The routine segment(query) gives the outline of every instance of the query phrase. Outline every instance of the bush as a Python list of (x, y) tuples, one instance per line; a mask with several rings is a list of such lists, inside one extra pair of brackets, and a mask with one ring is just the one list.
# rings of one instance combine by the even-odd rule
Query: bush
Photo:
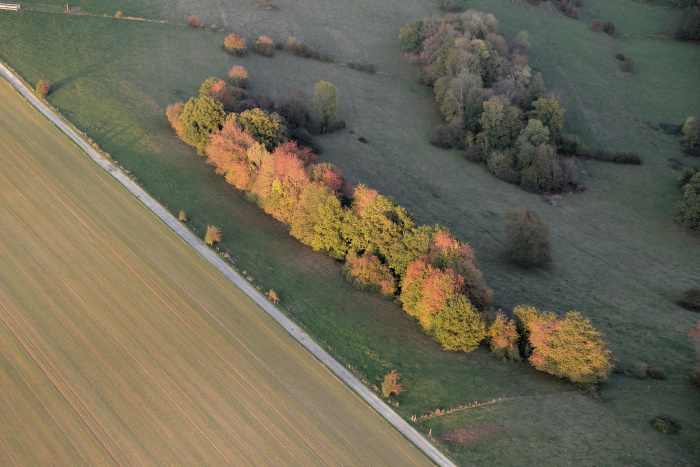
[(179, 102), (174, 104), (170, 105), (166, 108), (166, 115), (170, 123), (172, 128), (177, 132), (178, 137), (183, 138), (184, 125), (182, 121), (182, 115), (185, 105), (183, 102)]
[(280, 301), (280, 299), (277, 293), (272, 289), (270, 289), (267, 294), (268, 297), (273, 303), (278, 304)]
[(597, 150), (593, 157), (595, 160), (620, 164), (641, 165), (641, 157), (638, 153), (634, 152), (615, 151), (606, 148), (602, 148)]
[(623, 61), (622, 68), (624, 72), (628, 73), (632, 73), (634, 69), (634, 63), (632, 59), (628, 57), (625, 57)]
[(657, 416), (650, 420), (651, 425), (657, 430), (667, 435), (676, 435), (681, 428), (680, 424), (675, 420), (669, 417)]
[(36, 85), (35, 89), (36, 93), (40, 98), (44, 98), (47, 97), (50, 92), (50, 83), (45, 80), (41, 79)]
[(118, 19), (122, 19), (123, 18), (123, 14), (122, 11), (117, 11), (114, 17)]
[(509, 255), (512, 260), (521, 265), (526, 266), (532, 266), (552, 262), (551, 248), (549, 227), (539, 216), (536, 212), (524, 208), (517, 211), (510, 211), (506, 212), (504, 226), (508, 237)]
[(603, 25), (602, 29), (603, 31), (611, 36), (614, 36), (615, 32), (615, 26), (613, 22), (611, 21), (606, 21)]
[(641, 379), (645, 379), (648, 373), (648, 365), (645, 363), (639, 362), (635, 364), (635, 374), (637, 378)]
[(186, 222), (188, 219), (186, 214), (184, 210), (180, 210), (178, 216), (178, 220), (182, 222)]
[(442, 3), (442, 10), (447, 13), (456, 13), (460, 10), (454, 0), (443, 0)]
[(598, 19), (594, 19), (591, 23), (591, 29), (596, 32), (600, 32), (602, 25), (601, 21)]
[(382, 291), (386, 299), (393, 299), (397, 288), (393, 275), (387, 265), (382, 263), (380, 259), (375, 255), (365, 253), (360, 256), (355, 256), (348, 258), (344, 267), (346, 278), (352, 285), (360, 290), (375, 292)]
[(568, 155), (577, 156), (586, 156), (588, 153), (588, 149), (586, 145), (582, 142), (580, 138), (576, 135), (566, 133), (561, 135), (560, 139), (558, 142), (558, 147), (561, 153)]
[(263, 56), (270, 57), (273, 55), (274, 41), (270, 38), (266, 36), (260, 35), (255, 42), (255, 50), (258, 54)]
[(700, 288), (691, 288), (684, 291), (682, 297), (682, 302), (685, 307), (692, 310), (700, 311)]
[(700, 40), (700, 3), (683, 11), (675, 15), (671, 20), (669, 27), (669, 31), (671, 36), (678, 40)]
[(188, 19), (188, 26), (194, 28), (198, 28), (203, 27), (203, 26), (198, 17), (196, 16), (190, 16)]
[(690, 379), (691, 377), (691, 383), (695, 385), (696, 386), (700, 387), (700, 363), (698, 363), (692, 367), (691, 372)]
[(247, 71), (245, 67), (241, 65), (233, 65), (229, 71), (228, 75), (232, 86), (243, 89), (247, 87), (248, 81), (248, 75)]
[(402, 386), (398, 383), (399, 377), (395, 370), (393, 370), (387, 374), (386, 374), (381, 385), (382, 395), (386, 398), (390, 397), (392, 393), (399, 395), (403, 390)]
[(224, 41), (224, 46), (227, 51), (232, 54), (238, 56), (242, 57), (246, 56), (247, 52), (246, 39), (237, 34), (232, 33), (227, 36)]
[(658, 380), (663, 380), (667, 379), (665, 374), (662, 370), (658, 369), (651, 369), (650, 371), (649, 369), (649, 374), (650, 378)]
[(685, 122), (681, 129), (682, 138), (681, 143), (686, 150), (691, 150), (699, 146), (700, 146), (700, 119), (696, 119), (692, 117), (688, 117)]
[(213, 225), (208, 225), (204, 240), (206, 244), (212, 246), (216, 242), (220, 242), (222, 238), (221, 232), (219, 228)]
[(514, 321), (507, 318), (502, 314), (499, 313), (489, 326), (486, 336), (489, 340), (489, 345), (492, 352), (500, 357), (507, 358), (517, 361), (521, 360), (518, 347), (518, 334)]
[(446, 125), (439, 125), (435, 127), (433, 135), (431, 142), (432, 145), (442, 149), (450, 149), (452, 146), (452, 136), (449, 127)]

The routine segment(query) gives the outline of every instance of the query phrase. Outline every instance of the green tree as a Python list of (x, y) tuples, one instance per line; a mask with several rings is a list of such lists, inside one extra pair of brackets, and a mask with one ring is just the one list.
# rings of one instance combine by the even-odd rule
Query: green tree
[(399, 39), (404, 42), (403, 50), (410, 52), (419, 52), (422, 44), (421, 33), (423, 26), (423, 20), (416, 20), (407, 24), (400, 29)]
[(300, 204), (291, 221), (291, 234), (305, 244), (310, 246), (315, 250), (324, 252), (336, 259), (344, 259), (348, 251), (348, 245), (343, 236), (343, 226), (346, 214), (337, 196), (326, 186), (321, 182), (307, 184), (302, 194)]
[(511, 106), (506, 107), (500, 98), (494, 97), (483, 103), (483, 112), (480, 118), (480, 123), (483, 131), (479, 134), (477, 138), (485, 153), (488, 153), (493, 150), (509, 148), (522, 129), (522, 124), (518, 119), (518, 109)]
[(504, 224), (508, 239), (509, 253), (512, 260), (519, 264), (526, 266), (538, 265), (552, 261), (551, 252), (550, 233), (547, 225), (539, 216), (536, 212), (524, 208), (517, 211), (509, 211), (505, 213), (505, 222)]
[(486, 330), (484, 320), (476, 309), (464, 295), (458, 294), (447, 299), (441, 311), (434, 318), (431, 333), (444, 349), (451, 350), (458, 350), (469, 352), (477, 348), (480, 342), (484, 339)]
[(321, 126), (321, 130), (325, 133), (333, 130), (333, 128), (338, 116), (338, 89), (332, 84), (325, 81), (321, 81), (315, 85), (314, 91), (313, 104), (314, 112)]
[(696, 230), (700, 230), (700, 172), (697, 172), (690, 178), (688, 182), (683, 185), (683, 199), (676, 204), (675, 211), (674, 221), (678, 223), (692, 228)]
[(262, 110), (258, 108), (254, 108), (234, 115), (236, 125), (245, 130), (248, 130), (253, 137), (260, 143), (264, 145), (268, 151), (271, 151), (285, 140), (287, 135), (287, 129), (281, 122), (279, 115), (275, 113), (271, 114), (267, 111)]
[(682, 145), (688, 149), (691, 149), (699, 145), (700, 145), (700, 120), (697, 120), (692, 117), (688, 117), (682, 128)]
[(530, 112), (530, 116), (542, 122), (543, 125), (549, 129), (549, 143), (553, 144), (563, 128), (563, 121), (565, 110), (560, 104), (559, 100), (551, 94), (551, 96), (539, 98), (531, 104), (535, 108)]
[(199, 98), (191, 98), (185, 105), (183, 109), (181, 118), (183, 127), (183, 131), (182, 140), (189, 144), (203, 149), (210, 141), (210, 135), (213, 131), (221, 129), (226, 117), (223, 105), (211, 97), (206, 96)]

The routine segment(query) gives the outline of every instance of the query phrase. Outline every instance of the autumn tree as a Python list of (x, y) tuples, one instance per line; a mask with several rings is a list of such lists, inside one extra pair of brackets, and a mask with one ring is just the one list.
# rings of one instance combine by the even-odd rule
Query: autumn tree
[(246, 88), (248, 83), (248, 73), (245, 67), (241, 65), (235, 65), (231, 67), (228, 73), (229, 78), (232, 86), (239, 88)]
[(227, 35), (224, 41), (224, 46), (227, 51), (232, 54), (237, 56), (244, 57), (247, 53), (247, 40), (239, 35), (234, 33)]
[(180, 102), (169, 105), (166, 109), (166, 115), (170, 123), (172, 128), (175, 130), (178, 137), (182, 138), (184, 130), (184, 125), (182, 121), (182, 115), (185, 105), (184, 103)]
[(442, 306), (442, 310), (434, 316), (431, 332), (432, 336), (441, 344), (444, 349), (469, 352), (477, 348), (485, 336), (485, 324), (483, 318), (475, 308), (464, 295), (457, 294), (448, 298)]
[(237, 101), (224, 81), (220, 81), (212, 87), (210, 93), (211, 97), (218, 101), (222, 103), (226, 111), (235, 111), (237, 108)]
[(50, 83), (47, 81), (42, 79), (37, 82), (35, 89), (37, 95), (41, 98), (43, 98), (47, 97), (50, 91)]
[(395, 278), (386, 264), (382, 263), (380, 259), (375, 255), (365, 253), (359, 256), (349, 256), (346, 261), (344, 268), (347, 279), (358, 289), (375, 292), (381, 292), (385, 299), (393, 299), (397, 288)]
[(221, 81), (218, 77), (210, 77), (204, 81), (200, 87), (199, 92), (199, 97), (202, 97), (206, 96), (211, 97), (211, 92), (213, 87)]
[(597, 384), (608, 377), (613, 368), (612, 355), (601, 335), (591, 324), (589, 320), (576, 311), (569, 311), (563, 319), (550, 312), (541, 312), (531, 307), (519, 306), (514, 309), (515, 315), (519, 317), (527, 333), (532, 352), (529, 358), (530, 364), (537, 369), (566, 379), (592, 391)]
[(385, 398), (389, 398), (392, 393), (399, 395), (403, 390), (402, 386), (398, 383), (399, 377), (397, 371), (393, 370), (384, 376), (381, 386), (382, 394)]
[(210, 140), (210, 134), (214, 131), (220, 129), (224, 122), (226, 116), (223, 105), (219, 102), (208, 96), (198, 98), (191, 98), (184, 107), (182, 113), (182, 117), (183, 130), (182, 139), (188, 144), (202, 148), (206, 146)]
[(321, 81), (315, 85), (313, 101), (313, 106), (315, 115), (321, 127), (321, 132), (326, 133), (332, 131), (337, 120), (338, 116), (338, 89), (332, 84), (325, 81)]
[(508, 237), (509, 255), (513, 261), (524, 266), (531, 266), (551, 262), (551, 248), (549, 227), (539, 216), (536, 212), (524, 208), (517, 211), (509, 211), (505, 213), (505, 221), (504, 226)]
[(204, 240), (207, 245), (213, 246), (213, 243), (220, 242), (222, 238), (222, 234), (219, 228), (213, 225), (208, 225)]
[(486, 336), (489, 340), (489, 345), (492, 352), (500, 357), (507, 358), (517, 361), (521, 359), (518, 346), (518, 336), (516, 323), (499, 312), (489, 326)]
[(261, 34), (255, 42), (255, 51), (260, 55), (268, 57), (272, 56), (274, 47), (274, 41), (269, 37), (262, 35)]

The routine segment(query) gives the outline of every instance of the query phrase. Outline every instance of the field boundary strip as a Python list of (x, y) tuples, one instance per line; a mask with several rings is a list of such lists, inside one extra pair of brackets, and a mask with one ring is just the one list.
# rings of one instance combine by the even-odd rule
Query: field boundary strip
[(161, 205), (111, 162), (100, 154), (63, 120), (31, 93), (18, 77), (13, 74), (4, 64), (0, 63), (0, 74), (31, 104), (69, 138), (95, 162), (135, 196), (143, 204), (181, 238), (261, 308), (298, 342), (323, 364), (380, 415), (433, 461), (442, 466), (455, 466), (448, 458), (366, 387), (349, 371), (320, 346), (315, 340), (272, 304), (267, 299), (181, 223)]

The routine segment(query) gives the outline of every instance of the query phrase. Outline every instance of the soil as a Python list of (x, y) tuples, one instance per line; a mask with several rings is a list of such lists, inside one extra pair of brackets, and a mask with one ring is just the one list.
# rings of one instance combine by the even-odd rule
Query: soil
[(503, 431), (505, 427), (492, 423), (468, 428), (461, 428), (444, 432), (439, 436), (442, 440), (448, 443), (452, 443), (462, 445), (470, 448), (473, 447), (476, 442), (481, 439), (494, 437), (500, 435)]

